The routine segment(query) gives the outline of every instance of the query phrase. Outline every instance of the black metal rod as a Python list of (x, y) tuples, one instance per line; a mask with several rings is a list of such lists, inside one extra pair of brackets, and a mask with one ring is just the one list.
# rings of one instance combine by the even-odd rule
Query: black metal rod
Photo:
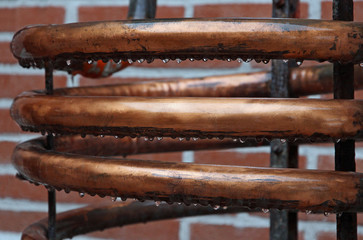
[(130, 0), (129, 4), (128, 19), (144, 19), (155, 18), (156, 10), (156, 0)]
[[(354, 99), (354, 66), (350, 63), (346, 64), (334, 63), (334, 99)], [(355, 160), (355, 141), (351, 139), (334, 144), (335, 146), (335, 171), (356, 171)], [(336, 215), (337, 229), (337, 239), (342, 240), (353, 240), (357, 239), (357, 213), (342, 213)], [(333, 19), (343, 21), (353, 21), (353, 0), (333, 0)]]
[[(282, 211), (272, 210), (270, 213), (270, 240), (293, 240), (298, 238), (298, 226), (297, 213), (284, 210)], [(279, 139), (274, 139), (271, 143), (271, 148), (270, 163), (271, 167), (286, 168), (296, 168), (298, 165), (298, 146), (290, 143), (284, 142), (284, 143)], [(293, 97), (290, 90), (289, 83), (290, 69), (294, 63), (290, 62), (285, 62), (281, 60), (272, 60), (272, 77), (270, 86), (271, 90), (271, 97), (286, 98)], [(297, 10), (299, 4), (299, 0), (273, 0), (273, 9), (272, 16), (279, 18), (289, 18), (298, 16)]]
[(47, 94), (51, 95), (52, 93), (53, 95), (53, 65), (50, 61), (46, 61), (48, 62), (45, 62), (45, 86)]
[(49, 240), (53, 240), (56, 239), (56, 194), (54, 189), (53, 188), (49, 188), (48, 191), (48, 238)]
[[(56, 194), (54, 188), (50, 187), (48, 189), (48, 239), (52, 240), (56, 239)], [(53, 94), (53, 64), (49, 61), (48, 60), (45, 64), (45, 85), (46, 91), (49, 95)], [(53, 146), (54, 138), (52, 134), (48, 132), (47, 139), (47, 148), (52, 150)]]

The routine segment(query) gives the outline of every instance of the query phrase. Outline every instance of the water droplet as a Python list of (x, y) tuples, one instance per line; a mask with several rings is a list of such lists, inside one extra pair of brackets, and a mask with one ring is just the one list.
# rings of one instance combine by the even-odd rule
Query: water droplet
[(155, 201), (155, 206), (157, 207), (162, 203), (160, 201)]
[(194, 60), (194, 58), (189, 58), (189, 59), (192, 63)]
[(209, 60), (207, 58), (203, 58), (204, 63), (205, 62)]
[(247, 63), (253, 61), (251, 60), (253, 59), (249, 58), (244, 61)]
[(133, 60), (132, 59), (128, 59), (128, 61), (131, 65), (133, 62)]
[(163, 63), (168, 63), (169, 61), (169, 59), (163, 59), (163, 61), (162, 59)]
[(265, 59), (261, 61), (265, 64), (268, 64), (269, 63), (269, 59)]
[(227, 210), (228, 208), (228, 206), (223, 206), (223, 210)]
[(79, 192), (79, 195), (82, 199), (85, 195), (85, 193), (81, 192)]
[(219, 205), (215, 205), (213, 208), (215, 210), (217, 210), (221, 207)]
[(92, 64), (93, 62), (92, 58), (91, 60), (88, 60), (87, 62), (88, 64)]
[(237, 62), (240, 63), (244, 62), (243, 61), (242, 58), (237, 58)]
[(148, 139), (149, 141), (153, 141), (154, 139), (154, 137), (149, 137)]
[(327, 217), (331, 214), (328, 212), (324, 212), (324, 216)]
[(200, 138), (196, 137), (191, 138), (195, 141), (196, 141)]
[(140, 59), (136, 61), (139, 63), (142, 63), (146, 60), (144, 59)]
[(283, 59), (284, 64), (285, 63), (288, 63), (289, 60), (287, 59)]
[(157, 137), (157, 141), (158, 139), (159, 141), (163, 139), (163, 137)]
[(239, 138), (239, 140), (241, 143), (245, 143), (246, 139), (244, 138)]
[(363, 68), (363, 62), (362, 62), (359, 64), (361, 68), (362, 66)]
[(306, 210), (305, 212), (307, 215), (312, 213), (312, 211), (310, 210)]
[(229, 58), (226, 60), (229, 62), (231, 62), (231, 59)]
[(299, 66), (302, 65), (303, 61), (304, 60), (296, 60), (296, 64)]
[(178, 64), (182, 62), (182, 60), (178, 58), (177, 57), (176, 61)]
[(286, 143), (288, 141), (285, 139), (280, 139), (281, 144), (282, 143)]
[(179, 141), (183, 141), (185, 139), (183, 137), (179, 137)]
[(264, 209), (263, 207), (262, 212), (265, 213), (269, 213), (269, 209)]
[(117, 197), (111, 196), (111, 199), (114, 203), (117, 199)]
[(71, 60), (67, 60), (66, 63), (69, 67), (71, 64)]

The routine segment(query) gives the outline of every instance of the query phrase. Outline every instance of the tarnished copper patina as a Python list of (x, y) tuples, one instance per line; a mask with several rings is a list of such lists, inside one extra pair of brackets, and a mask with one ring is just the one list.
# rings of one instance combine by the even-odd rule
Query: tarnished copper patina
[[(248, 209), (239, 207), (215, 208), (202, 206), (168, 205), (162, 202), (158, 207), (152, 202), (139, 203), (141, 202), (134, 202), (128, 203), (117, 202), (110, 204), (101, 204), (87, 207), (62, 213), (57, 215), (57, 219), (56, 240), (60, 239), (71, 238), (78, 235), (88, 233), (94, 231), (99, 231), (114, 227), (121, 227), (132, 224), (176, 218), (214, 214), (232, 213), (248, 211)], [(22, 235), (22, 240), (48, 240), (47, 233), (48, 224), (47, 219), (43, 219), (26, 228)]]
[(13, 163), (20, 174), (26, 179), (58, 188), (103, 196), (111, 196), (125, 198), (136, 198), (140, 200), (148, 200), (174, 202), (182, 202), (188, 205), (192, 203), (226, 206), (233, 205), (255, 208), (276, 208), (280, 209), (309, 210), (317, 212), (362, 211), (362, 184), (363, 174), (355, 173), (311, 170), (260, 168), (191, 164), (102, 157), (86, 156), (63, 153), (46, 149), (44, 140), (34, 140), (18, 145), (13, 157)]
[(289, 59), (352, 62), (362, 62), (363, 30), (362, 23), (352, 22), (298, 19), (156, 19), (154, 20), (113, 21), (103, 22), (77, 23), (58, 25), (44, 25), (27, 27), (17, 32), (11, 44), (11, 48), (14, 55), (20, 62), (24, 66), (36, 65), (42, 67), (42, 61), (50, 59), (55, 62), (56, 67), (66, 66), (66, 60), (78, 59), (82, 60), (91, 59), (112, 59), (151, 60), (155, 58), (160, 58), (166, 61), (178, 59), (183, 60), (190, 58), (198, 60), (219, 59), (227, 60), (268, 59)]
[(11, 114), (14, 120), (22, 127), (33, 131), (45, 131), (57, 133), (80, 133), (101, 135), (163, 137), (196, 137), (200, 138), (225, 137), (235, 138), (240, 137), (258, 137), (281, 138), (294, 137), (298, 138), (311, 137), (323, 137), (336, 138), (353, 137), (359, 135), (362, 129), (363, 111), (363, 101), (343, 100), (287, 99), (253, 99), (231, 98), (154, 98), (132, 97), (111, 97), (65, 96), (67, 97), (47, 95), (41, 93), (29, 92), (21, 95), (16, 98), (11, 108)]

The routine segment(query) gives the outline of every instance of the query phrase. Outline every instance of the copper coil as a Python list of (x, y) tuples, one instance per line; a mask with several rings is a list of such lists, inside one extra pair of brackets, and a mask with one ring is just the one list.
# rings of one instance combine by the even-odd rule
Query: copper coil
[(57, 64), (57, 60), (62, 60), (64, 66), (66, 60), (79, 59), (105, 59), (118, 58), (131, 60), (160, 58), (168, 61), (177, 59), (184, 60), (188, 58), (199, 59), (212, 59), (235, 60), (239, 58), (246, 60), (250, 58), (262, 60), (267, 59), (289, 59), (351, 62), (358, 63), (362, 61), (363, 31), (363, 23), (337, 21), (289, 19), (157, 19), (155, 20), (113, 21), (103, 22), (77, 23), (58, 25), (43, 25), (24, 28), (16, 33), (11, 45), (12, 52), (22, 65), (27, 66), (34, 61), (38, 66), (43, 67), (42, 60), (53, 60), (60, 68), (62, 64)]
[[(125, 203), (116, 202), (118, 203), (106, 204), (102, 204), (94, 206), (90, 206), (75, 210), (63, 213), (57, 215), (57, 220), (56, 239), (72, 238), (74, 236), (88, 233), (92, 231), (102, 230), (113, 227), (121, 227), (137, 223), (143, 223), (160, 220), (193, 216), (227, 213), (233, 213), (245, 211), (249, 211), (245, 208), (234, 207), (214, 209), (212, 207), (196, 206), (171, 205), (161, 204), (157, 206), (153, 203), (148, 202), (142, 203), (139, 202)], [(22, 240), (47, 240), (48, 219), (43, 219), (26, 228), (22, 235)]]
[[(186, 204), (198, 203), (203, 205), (240, 206), (255, 208), (271, 208), (321, 212), (362, 211), (362, 185), (363, 173), (354, 173), (312, 170), (260, 168), (191, 164), (114, 158), (102, 156), (102, 157), (87, 156), (87, 150), (81, 155), (46, 149), (45, 140), (33, 140), (17, 146), (13, 156), (13, 164), (23, 177), (34, 182), (51, 186), (67, 191), (75, 191), (103, 196), (111, 196), (124, 198), (136, 198), (142, 201), (147, 200), (174, 202), (182, 202)], [(102, 141), (97, 143), (103, 145)]]

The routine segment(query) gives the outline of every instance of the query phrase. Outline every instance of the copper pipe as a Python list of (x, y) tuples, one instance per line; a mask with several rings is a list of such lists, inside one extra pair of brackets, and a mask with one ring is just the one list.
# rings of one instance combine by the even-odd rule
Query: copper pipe
[(140, 200), (148, 200), (174, 202), (182, 202), (186, 204), (197, 203), (204, 205), (223, 205), (242, 206), (253, 208), (271, 208), (301, 210), (310, 210), (316, 212), (362, 211), (362, 187), (363, 173), (354, 173), (312, 170), (237, 167), (164, 162), (129, 159), (119, 159), (107, 157), (90, 157), (47, 150), (42, 140), (34, 140), (17, 145), (12, 158), (13, 164), (19, 173), (25, 178), (37, 183), (45, 184), (60, 189), (70, 190), (103, 196), (118, 196), (124, 198), (136, 198)]
[(135, 61), (139, 59), (146, 59), (150, 61), (154, 58), (159, 58), (168, 60), (193, 58), (198, 60), (203, 59), (229, 59), (234, 60), (238, 58), (246, 60), (250, 58), (262, 60), (267, 59), (289, 59), (352, 62), (358, 63), (363, 60), (362, 50), (363, 42), (363, 23), (318, 20), (286, 19), (158, 19), (154, 20), (135, 20), (64, 24), (60, 25), (45, 25), (26, 27), (15, 34), (11, 44), (11, 49), (14, 55), (24, 67), (34, 65), (42, 67), (42, 61), (48, 59), (55, 61), (56, 68), (67, 65), (65, 60), (74, 59), (82, 60), (91, 59), (97, 60), (101, 58), (107, 59), (116, 58), (125, 60), (129, 58)]
[(28, 92), (17, 97), (11, 108), (11, 116), (24, 130), (45, 131), (57, 133), (80, 133), (100, 135), (126, 136), (171, 137), (196, 137), (200, 138), (225, 137), (245, 137), (292, 138), (319, 137), (338, 138), (353, 137), (359, 135), (361, 128), (363, 105), (363, 101), (341, 100), (285, 99), (197, 98), (153, 98), (131, 97), (117, 97), (57, 96), (50, 96), (42, 93)]
[[(131, 83), (84, 87), (55, 89), (54, 94), (57, 95), (87, 96), (133, 96), (156, 97), (266, 97), (270, 96), (270, 86), (271, 76), (270, 72), (256, 72), (254, 73), (247, 73), (231, 75), (214, 76), (201, 78), (189, 79), (183, 79), (156, 81), (148, 81), (140, 83)], [(331, 64), (317, 66), (296, 68), (291, 71), (290, 84), (291, 90), (294, 96), (303, 96), (317, 94), (330, 93), (333, 89), (333, 70)], [(355, 71), (355, 83), (356, 89), (363, 89), (363, 69), (356, 64)]]
[[(57, 215), (57, 224), (56, 239), (71, 238), (78, 235), (96, 231), (105, 230), (106, 228), (121, 227), (132, 224), (176, 218), (214, 214), (229, 213), (248, 211), (246, 208), (236, 207), (213, 209), (212, 207), (198, 206), (171, 205), (163, 204), (157, 206), (153, 203), (147, 202), (143, 203), (137, 202), (126, 203), (118, 202), (117, 203), (107, 204), (101, 204), (93, 206), (88, 206), (83, 208), (62, 213)], [(48, 226), (47, 219), (43, 219), (26, 228), (23, 232), (21, 240), (48, 240), (46, 230)]]

